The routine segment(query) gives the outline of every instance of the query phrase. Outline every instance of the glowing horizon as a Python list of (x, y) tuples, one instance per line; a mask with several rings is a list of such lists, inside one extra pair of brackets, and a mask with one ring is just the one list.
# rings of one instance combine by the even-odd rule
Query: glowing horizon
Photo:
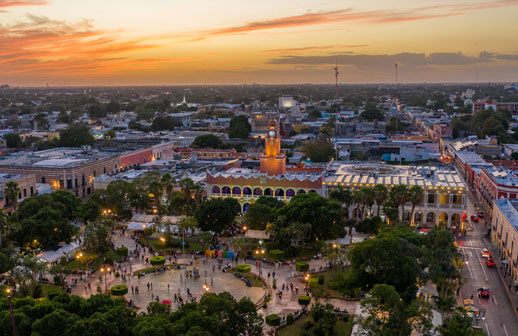
[(518, 0), (479, 0), (475, 1), (417, 0), (412, 2), (397, 0), (387, 4), (382, 0), (362, 1), (274, 1), (270, 0), (254, 1), (223, 0), (217, 2), (202, 0), (186, 3), (158, 0), (145, 2), (125, 0), (100, 1), (56, 0), (0, 0), (0, 82), (16, 86), (73, 85), (154, 85), (263, 84), (334, 83), (333, 67), (338, 63), (341, 83), (394, 83), (394, 64), (398, 62), (399, 82), (473, 82), (477, 72), (479, 82), (512, 82), (518, 79), (518, 47), (513, 23), (518, 15)]

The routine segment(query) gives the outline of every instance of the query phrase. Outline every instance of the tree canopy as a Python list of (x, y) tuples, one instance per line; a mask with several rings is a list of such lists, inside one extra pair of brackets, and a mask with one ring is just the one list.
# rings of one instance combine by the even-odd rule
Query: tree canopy
[(72, 124), (67, 128), (61, 131), (59, 140), (58, 145), (64, 147), (80, 147), (84, 145), (92, 145), (94, 141), (93, 137), (90, 133), (88, 128), (86, 125), (78, 124)]
[(235, 217), (240, 211), (240, 206), (236, 199), (230, 198), (221, 199), (218, 198), (207, 201), (201, 204), (195, 216), (201, 229), (205, 231), (212, 231), (216, 233), (219, 233), (230, 226), (233, 222)]
[(231, 119), (229, 126), (228, 134), (229, 138), (232, 138), (247, 139), (251, 131), (251, 126), (249, 122), (247, 117), (243, 115), (239, 115)]
[(218, 136), (211, 134), (204, 134), (206, 135), (201, 135), (196, 137), (191, 146), (194, 148), (209, 148), (216, 149), (220, 148), (224, 145), (223, 144), (221, 140)]

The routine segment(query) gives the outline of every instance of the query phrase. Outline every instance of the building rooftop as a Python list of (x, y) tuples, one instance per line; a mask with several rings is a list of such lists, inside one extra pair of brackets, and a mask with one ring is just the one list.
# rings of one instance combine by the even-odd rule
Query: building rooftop
[(518, 200), (502, 199), (504, 198), (496, 200), (495, 199), (494, 203), (501, 211), (508, 221), (513, 227), (517, 232), (518, 230)]
[(487, 163), (480, 155), (475, 152), (471, 151), (455, 151), (455, 155), (463, 162), (465, 163), (472, 164), (476, 163), (479, 164), (487, 164)]
[(496, 183), (503, 185), (512, 186), (518, 186), (518, 176), (512, 171), (507, 169), (497, 168), (493, 168), (484, 168), (488, 175), (489, 175), (494, 179)]
[(416, 185), (425, 188), (444, 188), (458, 190), (464, 190), (466, 186), (461, 177), (452, 168), (413, 166), (400, 166), (380, 164), (350, 164), (342, 162), (334, 162), (329, 168), (323, 183), (330, 185), (359, 186), (373, 186), (377, 184), (384, 184), (388, 186), (402, 184), (412, 186)]

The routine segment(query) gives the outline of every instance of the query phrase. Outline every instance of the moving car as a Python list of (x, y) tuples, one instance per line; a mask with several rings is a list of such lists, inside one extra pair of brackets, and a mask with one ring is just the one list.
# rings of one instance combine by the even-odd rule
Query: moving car
[(489, 298), (491, 294), (488, 288), (484, 287), (480, 288), (478, 290), (479, 294), (480, 292), (480, 297), (483, 298)]
[(478, 217), (474, 215), (473, 215), (470, 217), (473, 222), (478, 222), (479, 221), (479, 217)]
[(483, 258), (487, 258), (491, 257), (491, 253), (489, 252), (487, 248), (483, 248), (481, 251), (481, 255)]
[(489, 267), (495, 267), (495, 263), (494, 260), (490, 257), (488, 257), (486, 261), (486, 266)]

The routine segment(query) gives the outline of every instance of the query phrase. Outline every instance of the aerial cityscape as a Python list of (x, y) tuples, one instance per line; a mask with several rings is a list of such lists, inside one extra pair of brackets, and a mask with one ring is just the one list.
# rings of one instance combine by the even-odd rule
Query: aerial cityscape
[(190, 3), (161, 0), (150, 1), (0, 0), (0, 321), (0, 336), (117, 336), (257, 336), (261, 335), (372, 336), (510, 336), (518, 334), (518, 45), (514, 27), (518, 12), (517, 0), (335, 1), (331, 0), (273, 1), (200, 0)]

